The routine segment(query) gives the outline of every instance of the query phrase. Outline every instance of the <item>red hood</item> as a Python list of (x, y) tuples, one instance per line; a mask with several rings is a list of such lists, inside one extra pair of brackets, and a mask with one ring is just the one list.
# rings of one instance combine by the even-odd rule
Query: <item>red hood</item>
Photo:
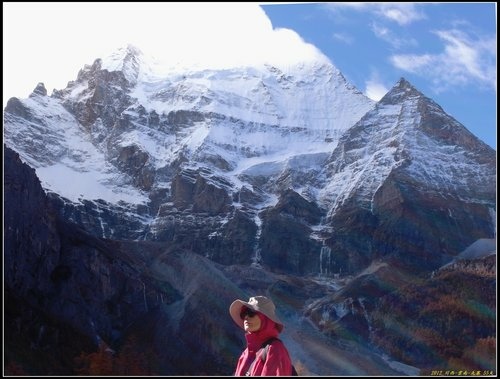
[(255, 354), (261, 347), (263, 343), (272, 337), (276, 337), (280, 334), (276, 326), (276, 323), (263, 314), (258, 312), (257, 314), (261, 321), (261, 327), (258, 331), (254, 332), (246, 333), (245, 336), (249, 352)]

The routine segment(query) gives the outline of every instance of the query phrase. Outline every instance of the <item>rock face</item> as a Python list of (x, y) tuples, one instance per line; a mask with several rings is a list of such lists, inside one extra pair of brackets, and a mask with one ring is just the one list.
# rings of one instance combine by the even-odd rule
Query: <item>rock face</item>
[[(5, 152), (5, 220), (9, 223), (5, 230), (4, 270), (5, 278), (4, 283), (10, 306), (6, 319), (6, 339), (8, 347), (17, 346), (14, 351), (28, 351), (31, 343), (33, 360), (50, 357), (46, 365), (38, 363), (38, 373), (74, 374), (75, 363), (71, 360), (83, 352), (92, 351), (103, 340), (114, 347), (119, 347), (131, 332), (138, 333), (146, 319), (150, 323), (147, 337), (153, 341), (153, 351), (159, 371), (165, 373), (191, 372), (190, 367), (196, 367), (197, 372), (214, 370), (214, 364), (219, 365), (215, 372), (230, 374), (238, 348), (234, 328), (228, 322), (217, 327), (217, 334), (225, 328), (228, 336), (225, 347), (233, 350), (230, 357), (221, 358), (220, 354), (221, 346), (215, 340), (206, 345), (199, 343), (216, 332), (205, 329), (206, 323), (201, 320), (202, 314), (193, 308), (206, 302), (199, 291), (207, 286), (209, 281), (230, 288), (231, 284), (204, 258), (191, 254), (170, 254), (163, 245), (145, 242), (126, 243), (95, 238), (73, 224), (61, 219), (42, 189), (33, 169), (22, 163), (17, 154), (6, 147)], [(225, 305), (240, 295), (232, 289), (225, 294), (219, 291), (221, 309), (215, 309), (212, 303), (208, 309), (222, 313), (227, 311)], [(11, 351), (10, 361), (21, 362), (26, 368), (27, 362)], [(183, 365), (178, 361), (192, 355), (200, 357), (195, 363), (191, 359)], [(197, 322), (201, 329), (192, 328)]]
[[(57, 212), (50, 205), (33, 169), (26, 165), (21, 163), (17, 154), (8, 148), (4, 148), (4, 213), (5, 227), (4, 231), (5, 265), (5, 282), (16, 288), (19, 294), (23, 296), (30, 296), (32, 301), (38, 300), (36, 294), (30, 294), (30, 290), (38, 287), (43, 291), (50, 283), (50, 276), (58, 265), (58, 256), (61, 243), (56, 227)], [(38, 263), (40, 271), (29, 276), (25, 275), (26, 267), (35, 267)], [(26, 226), (27, 220), (31, 220), (30, 224)]]
[(313, 231), (310, 225), (319, 225), (323, 212), (314, 202), (308, 201), (292, 190), (287, 190), (282, 195), (276, 206), (263, 213), (262, 217), (263, 221), (260, 241), (262, 262), (273, 270), (301, 275), (318, 271), (317, 252), (321, 248), (317, 241), (307, 238)]

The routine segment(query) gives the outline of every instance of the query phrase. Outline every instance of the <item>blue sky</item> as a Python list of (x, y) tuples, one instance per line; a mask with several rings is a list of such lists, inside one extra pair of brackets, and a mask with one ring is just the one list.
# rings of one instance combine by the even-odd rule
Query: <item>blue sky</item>
[(75, 80), (80, 69), (130, 43), (138, 47), (145, 53), (173, 64), (196, 64), (200, 67), (221, 68), (267, 60), (277, 61), (292, 61), (297, 58), (314, 59), (317, 54), (310, 44), (316, 46), (344, 75), (348, 81), (374, 100), (380, 99), (401, 77), (405, 78), (483, 141), (496, 149), (496, 3), (307, 3), (303, 4), (271, 3), (79, 2), (3, 2), (3, 106), (12, 95), (26, 99), (39, 82), (43, 82), (51, 95), (53, 89), (64, 89), (69, 81)]
[(314, 45), (325, 54), (350, 82), (367, 95), (376, 100), (385, 94), (401, 77), (405, 78), (421, 92), (436, 102), (449, 114), (487, 144), (496, 149), (497, 103), (496, 94), (497, 73), (496, 48), (496, 3), (489, 3), (309, 3), (305, 4), (275, 4), (262, 6), (275, 28), (288, 28), (297, 32), (305, 41)]

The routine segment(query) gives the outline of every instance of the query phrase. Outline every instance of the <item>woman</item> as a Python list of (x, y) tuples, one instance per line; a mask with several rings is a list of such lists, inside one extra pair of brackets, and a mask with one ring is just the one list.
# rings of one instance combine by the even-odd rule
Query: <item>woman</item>
[(247, 346), (239, 358), (235, 372), (235, 376), (288, 376), (292, 375), (292, 363), (288, 352), (285, 346), (278, 338), (279, 333), (283, 330), (283, 324), (277, 316), (275, 312), (275, 305), (270, 299), (264, 296), (256, 296), (250, 298), (248, 302), (240, 300), (235, 300), (230, 306), (229, 311), (231, 316), (238, 326), (244, 329)]

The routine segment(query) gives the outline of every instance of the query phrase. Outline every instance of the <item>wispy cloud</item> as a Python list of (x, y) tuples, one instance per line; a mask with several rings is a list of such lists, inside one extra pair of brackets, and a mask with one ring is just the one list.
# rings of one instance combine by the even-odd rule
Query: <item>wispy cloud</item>
[(377, 38), (381, 39), (397, 49), (404, 47), (413, 46), (419, 45), (415, 39), (405, 39), (400, 37), (390, 29), (387, 27), (374, 22), (371, 26), (371, 29)]
[(351, 45), (354, 41), (353, 37), (345, 33), (334, 33), (332, 37), (334, 39), (344, 43), (348, 45)]
[(381, 18), (389, 20), (397, 23), (400, 25), (407, 25), (415, 21), (426, 18), (425, 14), (418, 9), (418, 4), (412, 3), (367, 3), (361, 2), (345, 3), (339, 2), (341, 3), (332, 3), (324, 4), (324, 7), (335, 13), (341, 12), (342, 9), (347, 9), (367, 12), (371, 12)]
[(394, 55), (390, 57), (390, 59), (394, 66), (403, 70), (414, 73), (418, 73), (434, 63), (437, 59), (437, 56), (433, 56), (428, 54), (419, 55), (411, 54), (405, 54), (403, 55)]
[[(389, 26), (390, 22), (395, 22), (401, 26), (404, 26), (427, 17), (422, 12), (418, 10), (416, 4), (390, 3), (363, 3), (355, 2), (353, 3), (332, 3), (322, 5), (339, 19), (342, 19), (342, 10), (348, 10), (368, 13), (374, 16), (370, 28), (376, 37), (388, 43), (394, 48), (398, 49), (409, 46), (415, 46), (418, 44), (415, 39), (409, 39), (401, 38), (401, 35), (392, 31)], [(346, 36), (340, 33), (333, 37), (343, 42), (348, 41), (341, 38)]]
[(457, 29), (439, 30), (434, 32), (443, 42), (443, 51), (439, 54), (418, 54), (395, 55), (390, 57), (391, 63), (397, 68), (423, 76), (429, 77), (435, 85), (435, 92), (441, 92), (453, 86), (457, 86), (472, 84), (483, 86), (496, 90), (497, 73), (496, 66), (496, 36), (482, 38), (473, 36)]
[(417, 9), (417, 5), (413, 3), (381, 3), (376, 6), (376, 12), (383, 17), (393, 21), (401, 25), (407, 25), (413, 22), (426, 18), (424, 13)]

